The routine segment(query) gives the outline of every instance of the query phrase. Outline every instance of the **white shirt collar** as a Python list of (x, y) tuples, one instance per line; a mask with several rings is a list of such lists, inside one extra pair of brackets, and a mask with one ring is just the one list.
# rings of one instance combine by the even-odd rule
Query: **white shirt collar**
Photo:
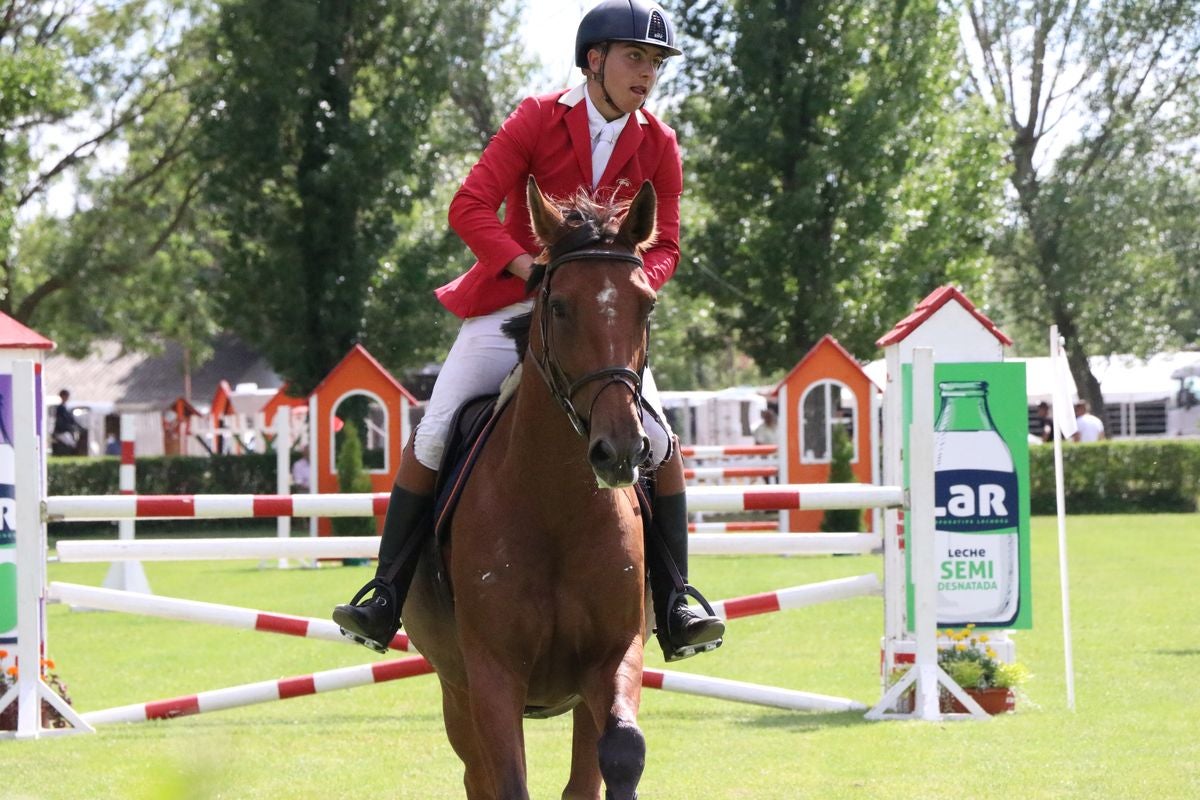
[(611, 121), (607, 120), (596, 108), (589, 92), (585, 90), (584, 96), (587, 107), (590, 137), (594, 141), (606, 127), (613, 132), (613, 143), (628, 122), (630, 115), (626, 114)]

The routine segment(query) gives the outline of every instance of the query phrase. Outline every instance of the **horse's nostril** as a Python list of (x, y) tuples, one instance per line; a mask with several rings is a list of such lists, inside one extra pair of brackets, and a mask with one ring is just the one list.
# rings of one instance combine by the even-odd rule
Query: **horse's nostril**
[(595, 467), (602, 467), (611, 464), (616, 460), (617, 456), (616, 452), (612, 445), (606, 440), (600, 439), (594, 443), (589, 452), (589, 461)]
[(648, 436), (643, 435), (638, 453), (638, 456), (635, 462), (637, 464), (643, 464), (648, 461), (651, 455), (651, 443)]

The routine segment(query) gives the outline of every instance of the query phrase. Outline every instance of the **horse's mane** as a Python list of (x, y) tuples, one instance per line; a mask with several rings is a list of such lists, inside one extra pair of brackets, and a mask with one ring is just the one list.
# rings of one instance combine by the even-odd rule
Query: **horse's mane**
[[(544, 248), (535, 260), (531, 274), (526, 283), (526, 293), (531, 292), (542, 284), (549, 259), (549, 253), (553, 245), (573, 230), (590, 224), (604, 232), (603, 244), (623, 244), (639, 253), (654, 243), (654, 237), (640, 244), (629, 241), (621, 242), (619, 235), (620, 225), (632, 201), (616, 199), (615, 187), (607, 198), (594, 197), (582, 188), (557, 205), (565, 220), (549, 241), (542, 241)], [(530, 329), (532, 322), (532, 311), (515, 316), (502, 324), (501, 331), (514, 340), (519, 356), (523, 356), (528, 346)]]

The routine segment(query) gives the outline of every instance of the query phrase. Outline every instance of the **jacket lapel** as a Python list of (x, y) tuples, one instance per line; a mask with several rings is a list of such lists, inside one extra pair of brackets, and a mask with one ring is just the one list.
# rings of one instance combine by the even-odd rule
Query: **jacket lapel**
[(590, 186), (592, 182), (591, 168), (591, 140), (586, 102), (582, 102), (582, 94), (580, 91), (579, 98), (567, 112), (565, 118), (572, 146), (581, 174), (585, 177), (586, 185)]
[(597, 186), (604, 185), (614, 182), (641, 145), (644, 135), (642, 129), (645, 119), (639, 110), (627, 122), (618, 138), (613, 153)]

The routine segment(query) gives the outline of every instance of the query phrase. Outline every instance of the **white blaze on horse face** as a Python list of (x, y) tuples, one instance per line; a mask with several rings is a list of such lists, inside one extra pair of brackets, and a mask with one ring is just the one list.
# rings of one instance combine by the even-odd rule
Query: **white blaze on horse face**
[[(602, 318), (606, 318), (610, 327), (615, 326), (617, 321), (617, 311), (616, 304), (618, 292), (615, 286), (609, 278), (605, 276), (604, 287), (598, 294), (596, 298), (599, 306), (599, 314)], [(613, 357), (614, 343), (609, 342), (609, 358)]]

